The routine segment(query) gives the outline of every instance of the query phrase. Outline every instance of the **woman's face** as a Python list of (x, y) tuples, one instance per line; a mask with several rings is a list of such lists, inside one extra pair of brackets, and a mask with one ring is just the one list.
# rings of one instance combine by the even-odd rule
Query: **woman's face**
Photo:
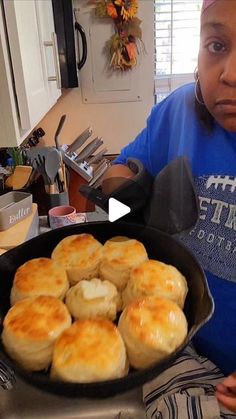
[(202, 96), (205, 104), (209, 111), (219, 124), (229, 131), (236, 132), (236, 0), (218, 0), (213, 5), (206, 9), (202, 16), (201, 25), (201, 37), (198, 61), (198, 72)]

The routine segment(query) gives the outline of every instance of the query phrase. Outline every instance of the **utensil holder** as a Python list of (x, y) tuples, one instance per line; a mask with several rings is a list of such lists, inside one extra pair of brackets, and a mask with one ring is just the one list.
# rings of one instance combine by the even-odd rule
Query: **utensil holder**
[(47, 194), (47, 206), (48, 210), (54, 207), (64, 205), (69, 205), (69, 199), (68, 192), (60, 192), (62, 193), (54, 194)]

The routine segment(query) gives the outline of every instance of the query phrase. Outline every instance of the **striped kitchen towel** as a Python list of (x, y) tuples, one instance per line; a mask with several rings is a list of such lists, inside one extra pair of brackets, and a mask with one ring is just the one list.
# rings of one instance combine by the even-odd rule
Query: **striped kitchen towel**
[(15, 381), (15, 378), (14, 371), (2, 361), (0, 359), (0, 388), (1, 386), (4, 390), (8, 390), (12, 389)]
[(235, 419), (236, 415), (230, 412), (225, 408), (219, 404), (215, 396), (215, 386), (223, 380), (224, 376), (216, 366), (206, 358), (198, 355), (191, 345), (183, 351), (178, 359), (166, 370), (156, 378), (143, 386), (143, 398), (146, 408), (146, 415), (147, 419), (217, 419), (221, 418), (226, 419)]

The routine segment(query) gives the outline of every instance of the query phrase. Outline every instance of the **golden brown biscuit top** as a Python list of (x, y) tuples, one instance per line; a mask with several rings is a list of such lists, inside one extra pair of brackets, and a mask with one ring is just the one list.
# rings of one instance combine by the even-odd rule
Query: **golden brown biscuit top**
[(115, 269), (115, 266), (119, 267), (120, 265), (131, 266), (135, 266), (136, 264), (146, 260), (148, 258), (146, 250), (142, 243), (134, 239), (125, 238), (125, 240), (119, 240), (120, 236), (118, 236), (118, 240), (116, 240), (116, 237), (109, 240), (104, 244), (104, 260), (112, 263)]
[(17, 289), (27, 293), (28, 292), (30, 293), (37, 292), (38, 289), (42, 292), (49, 292), (55, 288), (55, 287), (59, 288), (64, 287), (67, 280), (67, 275), (65, 269), (56, 262), (48, 258), (37, 258), (28, 261), (18, 268), (15, 274), (14, 280), (13, 284), (17, 287)]
[(15, 337), (28, 339), (34, 341), (38, 341), (50, 338), (54, 339), (57, 334), (58, 330), (63, 329), (63, 326), (67, 324), (71, 321), (70, 315), (65, 305), (60, 300), (50, 296), (38, 296), (40, 297), (28, 298), (18, 302), (9, 310), (4, 320), (3, 325), (7, 330), (9, 332), (13, 333)]
[(92, 265), (95, 263), (99, 262), (102, 256), (103, 245), (90, 234), (80, 234), (78, 235), (72, 235), (65, 238), (59, 242), (55, 248), (52, 253), (52, 259), (56, 260), (60, 263), (65, 267), (83, 267)]
[(187, 330), (187, 322), (184, 314), (176, 303), (167, 299), (156, 297), (146, 297), (146, 298), (138, 300), (128, 305), (123, 312), (120, 319), (123, 317), (126, 323), (126, 330), (128, 328), (132, 334), (136, 336), (141, 341), (153, 347), (156, 347), (157, 343), (162, 342), (167, 337), (170, 341), (175, 338), (175, 334), (178, 334), (179, 327)]
[(143, 293), (148, 295), (153, 294), (159, 290), (165, 291), (172, 293), (176, 290), (182, 290), (187, 288), (187, 284), (185, 278), (178, 270), (178, 269), (171, 265), (168, 265), (159, 261), (153, 260), (148, 260), (141, 264), (137, 267), (133, 268), (130, 275), (130, 283), (135, 287), (139, 289)]
[(53, 360), (57, 368), (63, 369), (78, 364), (93, 368), (100, 370), (112, 370), (114, 363), (117, 364), (124, 353), (124, 343), (116, 326), (110, 321), (103, 319), (96, 319), (92, 320), (77, 320), (71, 327), (64, 331), (55, 344)]

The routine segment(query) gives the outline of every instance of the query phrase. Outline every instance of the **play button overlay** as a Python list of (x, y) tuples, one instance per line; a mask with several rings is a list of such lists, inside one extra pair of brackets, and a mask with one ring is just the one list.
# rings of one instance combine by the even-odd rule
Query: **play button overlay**
[(118, 200), (114, 198), (109, 198), (108, 205), (108, 220), (111, 222), (113, 222), (121, 218), (131, 212), (131, 208)]

